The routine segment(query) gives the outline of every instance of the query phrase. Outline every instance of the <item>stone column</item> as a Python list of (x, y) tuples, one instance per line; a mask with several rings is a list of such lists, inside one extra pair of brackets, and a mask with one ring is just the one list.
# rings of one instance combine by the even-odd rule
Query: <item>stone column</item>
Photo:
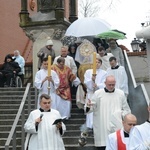
[(78, 19), (77, 14), (78, 7), (77, 6), (78, 0), (70, 0), (70, 13), (69, 20), (71, 23)]
[(20, 17), (20, 26), (24, 26), (27, 22), (28, 23), (30, 19), (29, 20), (29, 15), (27, 7), (27, 0), (21, 0), (21, 12), (19, 13)]
[(63, 20), (64, 18), (64, 0), (57, 0), (57, 4), (56, 2), (57, 6), (55, 10), (56, 19), (59, 20)]
[(27, 7), (27, 0), (21, 0), (21, 12), (23, 13), (24, 11), (24, 13), (28, 12)]

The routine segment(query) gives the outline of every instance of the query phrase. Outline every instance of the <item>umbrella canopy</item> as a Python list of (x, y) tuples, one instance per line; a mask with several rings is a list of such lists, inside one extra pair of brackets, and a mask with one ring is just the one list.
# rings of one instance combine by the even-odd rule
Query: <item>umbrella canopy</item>
[(111, 30), (117, 32), (124, 34), (125, 36), (126, 34), (126, 33), (122, 31), (115, 29)]
[(61, 38), (61, 43), (62, 41), (63, 45), (69, 45), (74, 44), (77, 39), (76, 37), (70, 36), (65, 36)]
[(110, 30), (110, 26), (111, 28), (110, 24), (105, 21), (106, 20), (96, 18), (92, 18), (88, 17), (90, 18), (85, 18), (79, 19), (75, 21), (70, 25), (66, 31), (65, 36), (73, 36), (77, 37), (90, 36), (94, 36), (100, 33)]
[(98, 34), (96, 37), (103, 39), (126, 39), (126, 36), (122, 33), (116, 31), (110, 30), (109, 31)]

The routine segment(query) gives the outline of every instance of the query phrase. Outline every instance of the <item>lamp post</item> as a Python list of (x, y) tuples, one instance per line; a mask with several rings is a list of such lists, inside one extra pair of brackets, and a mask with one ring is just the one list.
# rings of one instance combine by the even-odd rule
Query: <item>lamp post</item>
[(139, 51), (140, 47), (139, 48), (140, 41), (135, 38), (134, 39), (131, 43), (131, 45), (133, 52)]

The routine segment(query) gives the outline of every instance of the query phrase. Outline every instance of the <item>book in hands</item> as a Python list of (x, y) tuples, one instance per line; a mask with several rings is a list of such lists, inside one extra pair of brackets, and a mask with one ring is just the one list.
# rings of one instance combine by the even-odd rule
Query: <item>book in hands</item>
[(55, 120), (53, 123), (53, 125), (55, 125), (59, 123), (64, 121), (66, 118), (65, 116), (64, 118), (60, 118)]
[(63, 121), (63, 119), (59, 118), (60, 119), (56, 119), (53, 123), (53, 125), (57, 124)]

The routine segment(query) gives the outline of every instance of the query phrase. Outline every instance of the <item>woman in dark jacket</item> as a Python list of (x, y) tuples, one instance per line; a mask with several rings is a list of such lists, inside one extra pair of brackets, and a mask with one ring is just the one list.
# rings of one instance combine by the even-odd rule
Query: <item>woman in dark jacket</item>
[(4, 83), (6, 82), (6, 86), (9, 87), (10, 85), (11, 78), (13, 78), (15, 74), (16, 76), (21, 70), (21, 68), (20, 68), (18, 63), (14, 61), (16, 59), (13, 59), (11, 55), (7, 54), (9, 55), (6, 55), (4, 62), (4, 63), (0, 69), (0, 87), (4, 87)]

